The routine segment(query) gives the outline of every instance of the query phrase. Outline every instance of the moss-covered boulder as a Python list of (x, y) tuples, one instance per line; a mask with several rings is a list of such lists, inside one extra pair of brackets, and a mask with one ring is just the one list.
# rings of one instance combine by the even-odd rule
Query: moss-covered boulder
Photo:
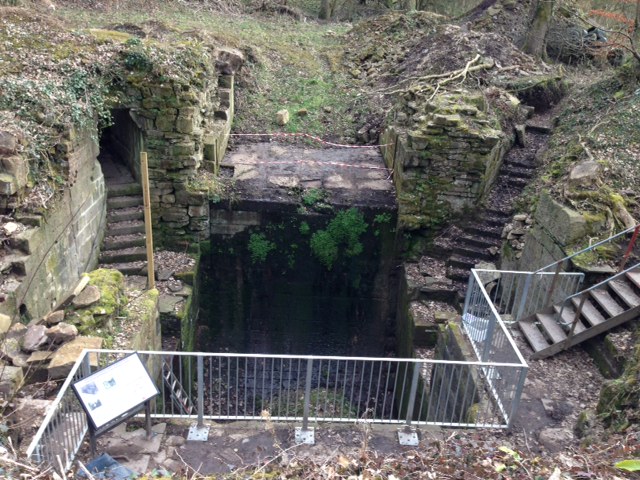
[(125, 315), (126, 298), (124, 288), (124, 275), (117, 270), (105, 269), (98, 269), (89, 273), (89, 285), (98, 288), (100, 292), (100, 299), (91, 305), (83, 308), (69, 307), (66, 318), (77, 327), (80, 335), (88, 335), (107, 336), (112, 331), (115, 320)]
[(608, 381), (603, 386), (601, 390), (599, 402), (597, 406), (597, 411), (603, 420), (605, 425), (617, 431), (624, 431), (631, 425), (640, 421), (640, 345), (636, 345), (633, 358), (629, 363), (623, 374), (620, 378)]

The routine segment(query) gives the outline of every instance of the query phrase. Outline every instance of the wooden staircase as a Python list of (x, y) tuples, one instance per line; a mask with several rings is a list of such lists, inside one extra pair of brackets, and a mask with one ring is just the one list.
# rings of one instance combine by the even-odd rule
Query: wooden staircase
[(640, 263), (625, 272), (614, 276), (604, 282), (570, 297), (562, 303), (546, 309), (518, 322), (518, 326), (533, 349), (532, 359), (545, 358), (636, 318), (640, 317)]

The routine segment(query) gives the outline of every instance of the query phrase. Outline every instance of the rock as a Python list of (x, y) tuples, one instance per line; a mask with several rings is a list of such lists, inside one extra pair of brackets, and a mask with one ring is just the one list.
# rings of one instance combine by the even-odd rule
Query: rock
[(157, 280), (160, 281), (165, 281), (170, 279), (173, 274), (174, 273), (172, 269), (164, 268), (159, 268), (157, 274)]
[[(69, 373), (74, 364), (80, 355), (83, 349), (100, 349), (102, 345), (103, 339), (98, 337), (93, 337), (79, 336), (72, 341), (65, 344), (56, 351), (48, 367), (49, 378), (54, 379), (65, 378)], [(97, 355), (90, 355), (90, 364), (97, 367)]]
[(78, 331), (76, 327), (66, 323), (62, 322), (48, 329), (46, 333), (52, 343), (62, 343), (70, 341), (74, 339), (78, 335)]
[(324, 106), (323, 109), (324, 112), (327, 113), (331, 113), (333, 112), (333, 108), (329, 106)]
[(9, 360), (14, 366), (21, 367), (26, 367), (27, 363), (28, 355), (24, 354), (21, 349), (20, 337), (13, 337), (8, 335), (0, 344), (0, 356), (2, 359)]
[(306, 117), (308, 114), (309, 113), (307, 109), (301, 109), (297, 111), (297, 115), (300, 117)]
[(18, 230), (20, 226), (18, 223), (14, 222), (8, 222), (3, 225), (3, 231), (6, 236), (10, 236), (14, 234)]
[(12, 398), (22, 386), (24, 379), (23, 369), (21, 367), (9, 366), (3, 366), (0, 370), (0, 396), (5, 399)]
[(286, 109), (285, 109), (278, 111), (276, 114), (276, 120), (277, 124), (282, 126), (286, 125), (289, 121), (289, 111)]
[(524, 222), (527, 220), (528, 216), (525, 214), (518, 214), (514, 216), (513, 219), (516, 222)]
[(560, 243), (564, 245), (568, 245), (583, 238), (588, 232), (589, 227), (586, 220), (579, 212), (561, 204), (552, 198), (548, 193), (544, 192), (540, 194), (535, 214), (536, 223), (547, 230)]
[(80, 279), (78, 283), (71, 293), (69, 293), (59, 305), (58, 309), (60, 309), (70, 305), (74, 298), (78, 296), (85, 288), (88, 284), (91, 278), (87, 275), (83, 275)]
[(444, 311), (436, 311), (434, 314), (434, 319), (435, 323), (442, 324), (452, 322), (459, 316), (456, 312)]
[(17, 183), (16, 179), (13, 175), (6, 173), (0, 173), (0, 194), (6, 196), (11, 196), (17, 192)]
[(44, 317), (44, 323), (49, 326), (55, 325), (58, 324), (64, 320), (65, 316), (65, 312), (62, 310), (56, 310), (58, 311), (51, 312)]
[(38, 350), (47, 343), (49, 339), (46, 334), (47, 327), (43, 325), (31, 325), (27, 330), (23, 338), (22, 343), (22, 349), (27, 352), (32, 352)]
[(600, 183), (601, 165), (594, 161), (588, 160), (579, 163), (573, 167), (569, 175), (569, 186), (586, 186)]
[(514, 129), (515, 130), (516, 142), (519, 146), (524, 147), (526, 147), (526, 135), (525, 131), (526, 129), (525, 125), (516, 125)]
[(175, 296), (163, 294), (159, 295), (158, 307), (159, 313), (164, 314), (175, 314), (175, 307), (179, 302), (184, 301), (182, 297)]
[(0, 314), (0, 334), (7, 332), (10, 329), (12, 320), (10, 316), (4, 314)]
[(216, 67), (223, 75), (232, 75), (239, 71), (245, 62), (244, 54), (239, 50), (227, 47), (218, 48), (216, 52)]
[(585, 410), (579, 414), (574, 430), (575, 435), (579, 438), (584, 438), (591, 434), (594, 427), (596, 423), (596, 415), (594, 411), (590, 410)]
[(53, 356), (55, 352), (51, 351), (35, 351), (27, 358), (26, 363), (30, 366), (36, 364), (36, 365), (44, 363), (50, 361)]
[(90, 306), (96, 303), (100, 300), (101, 296), (100, 291), (98, 287), (94, 285), (89, 285), (76, 297), (72, 301), (73, 306), (77, 308), (85, 308)]
[(555, 452), (559, 450), (564, 449), (574, 440), (574, 436), (572, 432), (566, 429), (560, 428), (548, 428), (540, 431), (538, 439), (540, 443), (550, 451)]
[(18, 139), (11, 133), (4, 131), (0, 131), (0, 155), (9, 155), (17, 152), (18, 145)]

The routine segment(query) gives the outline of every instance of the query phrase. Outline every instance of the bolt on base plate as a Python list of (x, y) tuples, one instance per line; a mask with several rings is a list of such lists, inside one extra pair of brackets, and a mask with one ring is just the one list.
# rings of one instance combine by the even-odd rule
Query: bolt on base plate
[(308, 430), (303, 430), (302, 427), (295, 427), (295, 442), (298, 444), (302, 444), (315, 445), (315, 440), (314, 429), (313, 427), (306, 429)]
[(205, 425), (199, 428), (197, 424), (194, 424), (190, 426), (187, 438), (187, 440), (200, 441), (207, 441), (208, 439), (209, 431), (210, 427)]
[(398, 436), (399, 444), (403, 446), (419, 446), (419, 439), (417, 431), (414, 429), (409, 429), (404, 427), (399, 429), (398, 430)]

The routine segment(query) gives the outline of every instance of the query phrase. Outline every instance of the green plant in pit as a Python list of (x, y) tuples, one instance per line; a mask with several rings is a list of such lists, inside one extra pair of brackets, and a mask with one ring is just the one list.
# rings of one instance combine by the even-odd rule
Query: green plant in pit
[(275, 243), (268, 240), (264, 234), (260, 233), (251, 234), (248, 245), (248, 249), (250, 253), (251, 257), (253, 263), (261, 263), (265, 261), (269, 253), (275, 249), (276, 247)]
[(331, 220), (326, 229), (315, 232), (312, 236), (310, 242), (311, 249), (313, 253), (326, 268), (331, 269), (336, 261), (341, 249), (347, 257), (353, 257), (363, 252), (363, 246), (360, 240), (360, 236), (367, 230), (368, 226), (361, 212), (355, 208), (351, 209), (338, 212), (335, 218)]
[(303, 221), (300, 225), (299, 228), (299, 232), (300, 234), (305, 236), (310, 234), (310, 230), (311, 230), (309, 225), (307, 222)]
[(317, 204), (325, 200), (327, 196), (326, 191), (316, 188), (311, 188), (303, 193), (302, 197), (302, 201), (304, 205), (308, 207), (312, 207)]
[(373, 222), (375, 224), (387, 224), (391, 221), (392, 217), (392, 216), (389, 212), (385, 212), (375, 216)]

